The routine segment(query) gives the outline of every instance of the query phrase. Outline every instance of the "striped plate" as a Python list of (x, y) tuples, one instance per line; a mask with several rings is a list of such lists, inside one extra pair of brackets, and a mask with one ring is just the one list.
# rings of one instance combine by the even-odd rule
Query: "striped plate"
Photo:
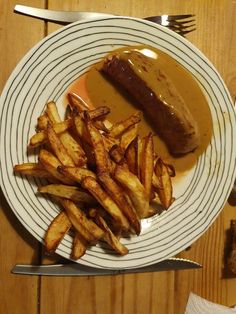
[[(121, 268), (140, 267), (163, 260), (176, 254), (184, 249), (201, 236), (215, 219), (224, 205), (231, 190), (234, 182), (236, 149), (235, 141), (236, 127), (236, 118), (231, 99), (224, 83), (215, 69), (202, 53), (185, 39), (166, 29), (153, 23), (138, 19), (123, 17), (113, 17), (104, 19), (90, 20), (71, 24), (47, 37), (38, 44), (23, 58), (14, 71), (8, 81), (1, 96), (1, 135), (1, 186), (7, 200), (16, 216), (35, 238), (42, 242), (46, 229), (58, 212), (58, 208), (47, 199), (36, 195), (37, 186), (41, 181), (37, 179), (23, 178), (13, 175), (13, 165), (24, 162), (37, 160), (36, 154), (28, 154), (26, 149), (29, 138), (34, 133), (36, 120), (44, 108), (44, 104), (51, 100), (59, 102), (70, 84), (77, 78), (87, 71), (89, 67), (113, 49), (126, 45), (146, 44), (162, 50), (174, 58), (192, 73), (199, 83), (208, 99), (213, 121), (213, 135), (212, 140), (204, 154), (200, 157), (198, 163), (174, 189), (177, 199), (173, 204), (170, 210), (162, 214), (143, 221), (143, 231), (140, 236), (129, 239), (124, 239), (123, 243), (129, 248), (130, 253), (124, 257), (120, 257), (99, 246), (94, 247), (88, 250), (85, 256), (81, 258), (80, 263), (96, 267)], [(57, 253), (69, 259), (71, 246), (71, 238), (68, 234), (58, 248)]]

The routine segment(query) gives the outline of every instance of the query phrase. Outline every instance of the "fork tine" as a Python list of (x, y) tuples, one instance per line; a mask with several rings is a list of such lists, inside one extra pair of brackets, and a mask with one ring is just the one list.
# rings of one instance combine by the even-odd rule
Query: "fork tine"
[(178, 33), (184, 37), (185, 37), (185, 35), (196, 30), (196, 28), (195, 28), (193, 29), (192, 29), (184, 31), (181, 31)]
[(168, 25), (183, 25), (191, 23), (195, 23), (195, 20), (193, 19), (189, 20), (182, 20), (184, 21), (175, 20), (167, 21), (168, 23)]
[(167, 15), (167, 19), (168, 21), (175, 20), (179, 20), (186, 19), (191, 17), (195, 17), (195, 15), (191, 14), (187, 14), (185, 15)]
[(171, 29), (177, 31), (177, 30), (181, 30), (185, 31), (184, 30), (192, 28), (196, 26), (195, 24), (187, 25), (182, 25), (172, 24), (172, 25), (170, 24), (165, 26)]

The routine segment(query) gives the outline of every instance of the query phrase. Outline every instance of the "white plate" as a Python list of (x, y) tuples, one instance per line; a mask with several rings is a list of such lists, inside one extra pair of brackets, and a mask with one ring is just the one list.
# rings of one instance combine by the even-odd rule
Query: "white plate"
[[(6, 198), (17, 217), (35, 238), (42, 242), (46, 230), (49, 224), (58, 212), (58, 208), (43, 197), (36, 196), (37, 186), (40, 180), (23, 178), (13, 175), (13, 165), (24, 162), (37, 160), (34, 155), (27, 155), (26, 148), (30, 137), (35, 131), (36, 119), (43, 110), (45, 103), (52, 99), (58, 102), (70, 84), (87, 70), (90, 66), (112, 50), (124, 45), (147, 44), (160, 49), (169, 54), (190, 71), (202, 87), (209, 103), (213, 121), (213, 135), (211, 143), (196, 165), (181, 182), (180, 186), (174, 187), (177, 198), (170, 210), (145, 222), (145, 227), (141, 236), (122, 241), (129, 249), (130, 253), (123, 257), (118, 256), (97, 246), (89, 249), (84, 257), (79, 260), (80, 263), (96, 267), (125, 268), (142, 266), (154, 263), (175, 255), (187, 247), (201, 235), (207, 229), (217, 216), (224, 205), (232, 187), (235, 175), (235, 165), (236, 147), (235, 143), (236, 123), (235, 113), (230, 96), (222, 80), (216, 70), (203, 54), (185, 39), (162, 27), (146, 21), (124, 17), (114, 17), (103, 19), (86, 21), (72, 24), (59, 30), (43, 40), (26, 55), (18, 65), (10, 77), (2, 94), (1, 104), (1, 186)], [(67, 235), (58, 248), (57, 253), (69, 259), (71, 246), (71, 237)]]

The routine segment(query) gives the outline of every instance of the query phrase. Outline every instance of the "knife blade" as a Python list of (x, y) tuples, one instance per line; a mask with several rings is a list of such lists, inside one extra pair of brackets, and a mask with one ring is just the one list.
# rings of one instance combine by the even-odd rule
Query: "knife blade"
[(201, 264), (186, 259), (178, 258), (171, 258), (148, 266), (136, 268), (118, 269), (113, 269), (95, 268), (75, 263), (62, 264), (44, 265), (21, 265), (19, 264), (14, 266), (11, 272), (15, 274), (28, 275), (63, 276), (99, 276), (112, 275), (127, 274), (136, 273), (155, 272), (173, 270), (197, 269), (202, 268)]

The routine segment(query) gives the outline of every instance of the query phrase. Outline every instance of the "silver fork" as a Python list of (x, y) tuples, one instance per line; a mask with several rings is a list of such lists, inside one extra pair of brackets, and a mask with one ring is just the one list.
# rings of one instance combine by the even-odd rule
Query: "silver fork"
[[(115, 16), (111, 14), (90, 12), (63, 11), (56, 11), (45, 9), (36, 8), (22, 5), (16, 5), (14, 9), (14, 13), (19, 13), (47, 21), (57, 23), (62, 25), (66, 25), (73, 22), (85, 19), (97, 18), (110, 17)], [(194, 15), (190, 14), (184, 15), (166, 15), (146, 17), (144, 19), (158, 24), (164, 26), (181, 35), (184, 36), (188, 33), (195, 30), (195, 22)]]

